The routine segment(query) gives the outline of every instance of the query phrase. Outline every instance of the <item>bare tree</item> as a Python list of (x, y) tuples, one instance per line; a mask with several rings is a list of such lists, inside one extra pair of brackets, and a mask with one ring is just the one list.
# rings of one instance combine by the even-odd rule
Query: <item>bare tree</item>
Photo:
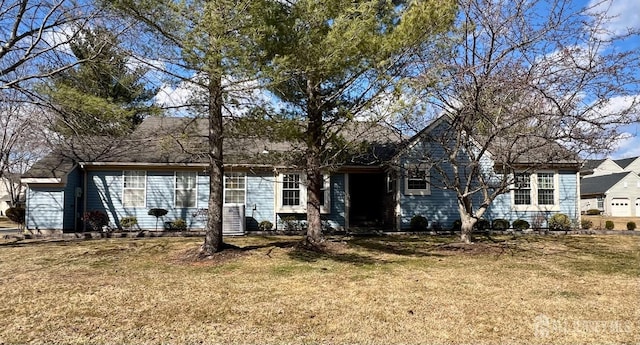
[(9, 193), (11, 206), (15, 206), (19, 201), (22, 188), (18, 176), (27, 171), (35, 161), (43, 157), (47, 150), (45, 143), (42, 139), (42, 122), (37, 115), (39, 112), (32, 104), (21, 101), (17, 91), (13, 90), (1, 90), (0, 95), (0, 179)]
[(445, 130), (430, 131), (431, 152), (442, 152), (422, 159), (432, 172), (431, 181), (434, 188), (445, 188), (455, 194), (462, 224), (461, 241), (470, 242), (473, 228), (496, 198), (518, 186), (518, 173), (562, 163), (576, 162), (580, 155), (606, 151), (617, 134), (615, 124), (626, 123), (637, 117), (640, 88), (637, 71), (639, 66), (638, 51), (620, 49), (614, 43), (639, 36), (631, 29), (620, 34), (605, 31), (608, 14), (596, 11), (596, 6), (576, 8), (574, 2), (566, 0), (459, 0), (458, 31), (442, 38), (439, 52), (430, 51), (427, 59), (415, 67), (436, 65), (438, 73), (426, 69), (413, 81), (431, 110), (431, 118), (443, 115)]
[(89, 3), (70, 0), (36, 1), (32, 0), (12, 0), (0, 2), (0, 24), (3, 28), (0, 32), (0, 89), (12, 88), (27, 91), (30, 82), (52, 76), (59, 72), (69, 68), (79, 61), (68, 60), (69, 55), (68, 44), (89, 21), (96, 14)]

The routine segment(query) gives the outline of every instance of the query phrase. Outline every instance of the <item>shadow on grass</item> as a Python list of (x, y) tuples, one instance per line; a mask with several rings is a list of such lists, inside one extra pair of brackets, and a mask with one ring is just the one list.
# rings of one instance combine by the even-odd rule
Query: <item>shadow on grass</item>
[(346, 263), (358, 266), (365, 266), (390, 263), (387, 260), (351, 252), (341, 252), (330, 249), (321, 251), (319, 250), (313, 250), (299, 246), (297, 246), (287, 254), (292, 259), (308, 263), (315, 262), (322, 260), (329, 260), (341, 263)]

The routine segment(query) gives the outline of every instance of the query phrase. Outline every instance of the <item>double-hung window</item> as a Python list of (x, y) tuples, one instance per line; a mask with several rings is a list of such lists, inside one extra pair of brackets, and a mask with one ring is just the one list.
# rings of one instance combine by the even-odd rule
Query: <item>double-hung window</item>
[(195, 208), (197, 201), (197, 172), (185, 172), (179, 171), (175, 173), (175, 207), (180, 208)]
[(514, 205), (531, 205), (531, 174), (527, 173), (517, 173), (514, 177)]
[[(307, 202), (307, 194), (306, 175), (302, 173), (292, 172), (279, 174), (277, 182), (277, 211), (284, 213), (302, 213), (306, 212)], [(323, 183), (320, 196), (321, 213), (330, 213), (330, 179), (329, 175), (323, 175)]]
[(406, 165), (405, 168), (404, 187), (404, 191), (405, 195), (430, 195), (430, 175), (428, 167), (417, 165)]
[(145, 207), (146, 176), (146, 171), (132, 170), (123, 172), (123, 207), (141, 208)]
[(246, 186), (246, 177), (245, 173), (237, 172), (231, 173), (226, 173), (224, 177), (224, 204), (245, 204)]
[(283, 174), (282, 181), (282, 191), (281, 202), (282, 206), (301, 206), (301, 191), (300, 174), (294, 173)]
[(558, 183), (558, 176), (556, 172), (550, 171), (539, 171), (537, 172), (528, 172), (516, 173), (514, 176), (514, 182), (512, 192), (512, 198), (515, 209), (525, 211), (542, 210), (546, 210), (550, 211), (559, 210)]

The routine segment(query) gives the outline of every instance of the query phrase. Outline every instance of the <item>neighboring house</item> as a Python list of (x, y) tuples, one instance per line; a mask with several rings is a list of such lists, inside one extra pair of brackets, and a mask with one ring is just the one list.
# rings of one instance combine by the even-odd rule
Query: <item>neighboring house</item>
[[(17, 182), (15, 182), (19, 180), (19, 176), (14, 174), (10, 174), (8, 178), (4, 177), (0, 179), (0, 216), (4, 217), (6, 214), (6, 210), (11, 207), (13, 203), (17, 201), (19, 204), (24, 201), (24, 193), (25, 189)], [(14, 200), (16, 197), (14, 194), (19, 193), (19, 195), (17, 195), (17, 200)]]
[(623, 172), (611, 174), (589, 177), (581, 180), (581, 211), (585, 212), (590, 209), (598, 209), (605, 215), (617, 217), (640, 217), (640, 177), (634, 172)]
[(598, 176), (624, 172), (635, 172), (636, 174), (640, 174), (640, 157), (632, 157), (623, 159), (613, 160), (609, 158), (603, 159), (585, 161), (583, 168), (581, 170), (581, 177), (587, 177)]
[(591, 176), (595, 176), (606, 175), (616, 173), (624, 172), (624, 169), (613, 160), (609, 158), (604, 159), (594, 160), (589, 160), (585, 161), (584, 165), (581, 171), (581, 177)]
[[(26, 225), (29, 230), (82, 231), (81, 215), (86, 211), (99, 210), (107, 213), (113, 226), (119, 227), (119, 220), (126, 216), (136, 216), (141, 229), (154, 229), (156, 219), (146, 213), (151, 208), (166, 208), (169, 212), (164, 220), (185, 219), (190, 229), (203, 229), (206, 220), (201, 210), (206, 209), (209, 193), (206, 150), (206, 121), (177, 118), (153, 118), (146, 119), (131, 137), (110, 147), (97, 147), (89, 150), (100, 155), (73, 157), (67, 152), (57, 151), (36, 164), (22, 179), (27, 184)], [(446, 121), (436, 120), (432, 125), (406, 142), (396, 133), (380, 126), (359, 125), (348, 131), (349, 135), (362, 141), (358, 146), (364, 149), (343, 156), (343, 160), (327, 169), (321, 211), (325, 226), (336, 229), (371, 228), (390, 230), (408, 229), (412, 216), (419, 214), (448, 228), (458, 217), (455, 193), (440, 189), (429, 178), (433, 172), (420, 166), (421, 157), (440, 154), (423, 140), (426, 133), (446, 125)], [(244, 139), (230, 138), (224, 142), (225, 160), (223, 226), (224, 234), (238, 234), (258, 229), (259, 222), (268, 221), (281, 230), (292, 220), (304, 219), (306, 210), (305, 176), (302, 168), (283, 159), (290, 154), (291, 144), (275, 143), (255, 138)], [(521, 218), (531, 221), (538, 215), (562, 212), (577, 220), (579, 216), (578, 193), (579, 162), (563, 162), (559, 164), (549, 164), (539, 171), (527, 169), (520, 187), (498, 198), (487, 214), (486, 219), (503, 218), (512, 221)], [(487, 167), (493, 170), (493, 162), (486, 160)]]
[(613, 160), (609, 158), (598, 160), (590, 160), (586, 161), (581, 171), (581, 177), (582, 175), (580, 196), (581, 200), (581, 210), (583, 213), (590, 209), (598, 209), (605, 215), (617, 217), (640, 217), (640, 200), (639, 189), (640, 157), (633, 157), (623, 159)]

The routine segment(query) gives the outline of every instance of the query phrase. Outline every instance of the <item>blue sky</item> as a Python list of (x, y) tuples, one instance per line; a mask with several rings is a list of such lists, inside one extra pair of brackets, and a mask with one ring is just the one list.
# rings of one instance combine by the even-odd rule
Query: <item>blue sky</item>
[[(621, 34), (630, 30), (640, 30), (640, 0), (572, 0), (577, 7), (586, 6), (596, 6), (595, 10), (606, 11), (611, 17), (605, 25), (607, 31), (617, 34)], [(615, 159), (640, 156), (640, 123), (618, 127), (619, 132), (623, 133), (623, 139), (616, 140), (614, 150), (610, 154), (587, 158), (601, 158), (608, 156)], [(188, 98), (194, 94), (194, 87), (184, 83), (177, 85), (164, 85), (156, 97), (157, 103), (167, 105), (184, 104)], [(614, 48), (622, 50), (633, 50), (640, 51), (640, 36), (636, 35), (620, 43)], [(620, 98), (611, 100), (610, 109), (620, 109), (628, 104), (629, 98)], [(270, 97), (255, 90), (251, 94), (242, 97), (257, 98), (265, 101)], [(634, 88), (640, 91), (640, 84)], [(640, 79), (640, 69), (637, 73)], [(635, 115), (640, 117), (640, 113)]]
[[(613, 17), (607, 24), (607, 29), (615, 33), (621, 34), (630, 29), (640, 30), (640, 0), (614, 0), (608, 1), (596, 0), (592, 0), (587, 4), (592, 5), (598, 4), (599, 9), (607, 10), (609, 15)], [(619, 127), (619, 131), (625, 134), (625, 139), (619, 140), (616, 144), (616, 149), (609, 156), (615, 159), (640, 156), (640, 123)], [(617, 48), (625, 50), (640, 50), (640, 37), (637, 35), (632, 38), (620, 43)], [(612, 108), (623, 104), (622, 100), (613, 101)], [(588, 2), (580, 0), (575, 0), (576, 4), (581, 5)], [(640, 70), (637, 72), (640, 77)], [(640, 88), (639, 85), (636, 89)]]

